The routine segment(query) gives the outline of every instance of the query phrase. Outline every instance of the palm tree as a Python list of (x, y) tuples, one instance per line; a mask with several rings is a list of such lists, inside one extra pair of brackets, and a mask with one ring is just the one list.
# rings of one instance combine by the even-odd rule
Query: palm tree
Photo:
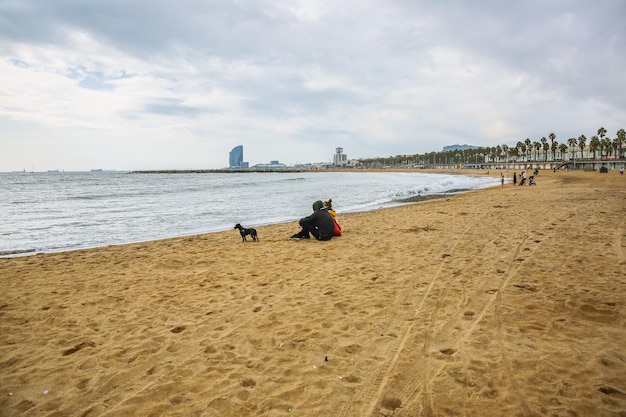
[(542, 148), (544, 152), (544, 161), (547, 161), (547, 150), (549, 149), (547, 145), (547, 139), (544, 137), (543, 136), (540, 140), (541, 144), (542, 144)]
[(491, 162), (496, 162), (496, 156), (499, 155), (498, 151), (499, 151), (498, 147), (491, 147), (490, 150), (490, 156)]
[(535, 149), (535, 159), (533, 160), (538, 161), (539, 159), (539, 151), (541, 148), (541, 143), (537, 141), (533, 142), (533, 149)]
[(573, 137), (568, 139), (568, 144), (570, 148), (572, 151), (572, 159), (575, 159), (575, 154), (574, 154), (576, 146), (577, 146), (577, 142), (576, 138)]
[(612, 142), (609, 138), (605, 138), (600, 140), (601, 152), (601, 158), (602, 156), (602, 150), (606, 150), (605, 151), (604, 153), (607, 158), (606, 158), (607, 160), (610, 153), (611, 155), (613, 150), (612, 147)]
[(550, 133), (549, 136), (550, 142), (551, 140), (551, 145), (550, 149), (554, 152), (553, 153), (552, 159), (554, 160), (555, 156), (555, 152), (556, 148), (554, 145), (555, 140), (556, 136), (554, 133)]
[(514, 147), (509, 149), (510, 153), (513, 157), (514, 164), (517, 159), (518, 154), (519, 156), (519, 149), (518, 147)]
[(564, 158), (564, 154), (566, 153), (568, 146), (565, 144), (560, 144), (559, 147), (560, 155), (560, 159), (563, 160)]
[(583, 159), (583, 155), (584, 149), (586, 145), (586, 138), (584, 135), (580, 135), (578, 139), (578, 145), (580, 149), (581, 153), (581, 159)]
[(602, 140), (606, 134), (607, 131), (606, 130), (604, 127), (600, 127), (598, 130), (597, 135), (599, 136), (600, 140)]
[(558, 150), (558, 145), (559, 145), (557, 141), (552, 141), (550, 148), (550, 149), (552, 152), (553, 157), (552, 158), (553, 162), (556, 159), (555, 156), (557, 148)]
[(531, 154), (532, 150), (531, 144), (532, 144), (531, 140), (528, 138), (526, 138), (524, 142), (526, 146), (527, 154), (527, 162), (530, 158), (529, 155)]
[(619, 158), (623, 158), (622, 146), (625, 141), (626, 143), (626, 130), (622, 129), (621, 129), (617, 131), (617, 132), (615, 141), (616, 145), (619, 149)]
[(590, 140), (589, 149), (594, 155), (593, 160), (597, 159), (596, 154), (596, 152), (600, 146), (601, 145), (598, 136), (593, 136)]
[(518, 150), (518, 152), (516, 152), (516, 157), (520, 152), (524, 155), (526, 155), (526, 146), (523, 142), (519, 141), (516, 146), (516, 150)]
[(612, 148), (617, 159), (620, 159), (622, 154), (621, 151), (621, 144), (618, 138), (617, 137), (613, 139), (612, 144)]

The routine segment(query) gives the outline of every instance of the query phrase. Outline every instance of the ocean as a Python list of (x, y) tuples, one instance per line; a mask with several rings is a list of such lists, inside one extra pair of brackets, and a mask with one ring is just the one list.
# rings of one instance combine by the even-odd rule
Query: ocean
[(330, 172), (143, 174), (99, 171), (95, 172), (0, 173), (0, 256), (4, 257), (38, 253), (64, 251), (229, 230), (237, 223), (250, 227), (296, 220), (310, 214), (313, 201), (332, 199), (337, 214), (366, 211), (402, 204), (413, 197), (452, 193), (499, 185), (499, 179), (489, 177), (403, 172)]

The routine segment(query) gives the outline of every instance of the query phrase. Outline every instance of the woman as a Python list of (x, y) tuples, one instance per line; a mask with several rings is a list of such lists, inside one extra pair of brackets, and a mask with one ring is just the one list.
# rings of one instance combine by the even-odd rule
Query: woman
[(332, 199), (327, 200), (329, 201), (324, 202), (324, 208), (332, 217), (334, 221), (334, 236), (341, 236), (341, 230), (342, 230), (337, 221), (337, 216), (336, 212), (332, 207)]

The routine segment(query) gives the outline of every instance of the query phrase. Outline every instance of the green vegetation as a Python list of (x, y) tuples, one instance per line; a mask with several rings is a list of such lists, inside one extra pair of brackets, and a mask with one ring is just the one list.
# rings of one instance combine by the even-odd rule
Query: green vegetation
[(453, 166), (479, 167), (485, 165), (512, 163), (552, 163), (556, 164), (569, 161), (612, 161), (625, 159), (623, 149), (626, 142), (626, 133), (625, 129), (619, 129), (613, 139), (606, 137), (607, 131), (602, 126), (587, 144), (587, 139), (583, 134), (577, 138), (571, 137), (562, 143), (558, 142), (555, 134), (551, 133), (546, 137), (534, 142), (527, 138), (513, 146), (504, 144), (493, 147), (482, 147), (433, 152), (423, 154), (405, 155), (363, 159), (358, 159), (362, 167), (369, 168), (375, 168), (388, 166), (395, 167), (430, 167)]

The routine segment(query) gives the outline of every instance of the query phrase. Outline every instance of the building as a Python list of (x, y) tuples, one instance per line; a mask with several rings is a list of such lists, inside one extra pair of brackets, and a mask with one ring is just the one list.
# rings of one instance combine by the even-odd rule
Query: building
[(336, 152), (333, 156), (333, 164), (335, 167), (344, 166), (347, 164), (347, 155), (342, 153), (344, 152), (342, 147), (338, 147), (337, 149), (336, 147)]
[(286, 165), (281, 163), (277, 160), (273, 160), (268, 164), (257, 164), (252, 167), (253, 169), (270, 170), (284, 170), (288, 168)]
[(235, 147), (230, 151), (229, 158), (229, 167), (231, 168), (235, 168), (244, 167), (243, 156), (243, 147), (244, 146), (240, 145)]

